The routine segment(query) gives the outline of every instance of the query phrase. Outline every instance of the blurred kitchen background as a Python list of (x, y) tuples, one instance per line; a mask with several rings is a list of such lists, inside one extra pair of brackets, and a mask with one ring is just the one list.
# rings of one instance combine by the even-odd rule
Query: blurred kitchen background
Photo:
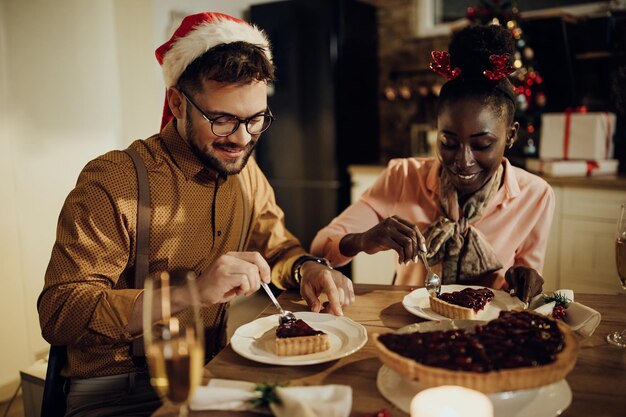
[[(273, 44), (279, 79), (270, 92), (269, 103), (278, 120), (260, 141), (256, 157), (275, 189), (290, 229), (308, 246), (315, 233), (368, 187), (391, 158), (432, 154), (435, 100), (443, 80), (428, 69), (431, 50), (446, 50), (451, 31), (473, 20), (496, 19), (516, 33), (518, 44), (520, 111), (518, 117), (524, 128), (516, 145), (506, 155), (517, 165), (524, 166), (527, 159), (540, 157), (541, 115), (584, 107), (590, 112), (615, 112), (613, 84), (617, 68), (626, 62), (626, 14), (623, 1), (517, 1), (517, 10), (506, 7), (509, 2), (473, 0), (131, 0), (0, 0), (0, 166), (4, 199), (0, 215), (2, 233), (0, 250), (2, 290), (0, 294), (0, 331), (4, 338), (0, 350), (0, 402), (11, 398), (19, 381), (19, 371), (46, 355), (49, 347), (40, 334), (36, 305), (54, 238), (57, 216), (83, 165), (93, 158), (113, 148), (123, 149), (135, 139), (148, 137), (158, 131), (164, 94), (161, 71), (153, 50), (167, 39), (184, 15), (210, 9), (248, 19), (266, 30)], [(621, 175), (549, 179), (557, 196), (557, 208), (544, 275), (549, 286), (583, 291), (618, 292), (613, 245), (618, 202), (626, 202), (626, 125), (623, 114), (617, 118), (611, 158), (618, 159)], [(383, 253), (379, 257), (361, 258), (343, 271), (359, 282), (391, 282), (393, 254)], [(594, 274), (607, 278), (597, 285), (588, 285)]]

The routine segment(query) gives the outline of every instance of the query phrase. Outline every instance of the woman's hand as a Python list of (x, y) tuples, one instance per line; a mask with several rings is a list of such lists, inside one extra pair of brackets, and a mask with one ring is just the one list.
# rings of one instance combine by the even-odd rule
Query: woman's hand
[(538, 272), (531, 268), (523, 266), (512, 266), (505, 274), (505, 279), (509, 287), (509, 291), (512, 293), (525, 303), (529, 303), (530, 299), (542, 291), (544, 280)]
[(375, 226), (365, 232), (346, 235), (340, 242), (340, 252), (345, 256), (353, 257), (361, 251), (370, 254), (374, 254), (378, 252), (391, 249), (397, 252), (399, 257), (399, 262), (404, 263), (413, 260), (419, 255), (420, 251), (426, 251), (425, 239), (417, 227), (412, 223), (397, 216), (393, 216), (385, 219)]

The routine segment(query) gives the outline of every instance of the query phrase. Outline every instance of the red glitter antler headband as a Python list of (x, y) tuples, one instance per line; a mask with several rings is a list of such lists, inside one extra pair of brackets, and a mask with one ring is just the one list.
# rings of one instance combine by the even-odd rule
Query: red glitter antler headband
[(506, 53), (503, 54), (499, 55), (494, 54), (490, 55), (489, 59), (492, 69), (483, 71), (483, 73), (489, 80), (494, 81), (498, 81), (506, 77), (510, 74), (516, 70), (509, 65), (510, 59), (510, 55)]
[[(491, 69), (483, 71), (483, 75), (490, 80), (496, 82), (504, 78), (516, 70), (510, 66), (510, 55), (505, 53), (500, 55), (492, 54), (489, 58)], [(448, 52), (442, 51), (432, 51), (431, 54), (434, 62), (430, 63), (430, 67), (433, 71), (449, 80), (452, 80), (458, 77), (462, 72), (460, 68), (456, 67), (453, 70), (450, 65), (450, 56)]]
[(430, 63), (430, 68), (436, 73), (443, 76), (449, 80), (453, 80), (461, 74), (461, 69), (457, 67), (451, 70), (450, 63), (450, 56), (448, 52), (442, 51), (432, 51), (431, 56), (435, 62)]

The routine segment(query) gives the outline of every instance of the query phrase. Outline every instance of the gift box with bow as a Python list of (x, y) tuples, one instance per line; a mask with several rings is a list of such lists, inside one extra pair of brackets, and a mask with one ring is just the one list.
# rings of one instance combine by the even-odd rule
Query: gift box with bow
[(559, 159), (566, 160), (570, 159), (593, 160), (597, 161), (611, 158), (613, 153), (613, 136), (615, 129), (616, 117), (614, 113), (587, 112), (575, 109), (560, 113), (542, 114), (542, 122), (539, 155), (541, 159)]

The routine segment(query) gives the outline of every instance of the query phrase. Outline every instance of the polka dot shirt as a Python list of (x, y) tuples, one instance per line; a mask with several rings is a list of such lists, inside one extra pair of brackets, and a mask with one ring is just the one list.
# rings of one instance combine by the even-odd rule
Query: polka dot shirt
[[(136, 172), (130, 156), (122, 151), (111, 151), (87, 164), (65, 202), (59, 218), (57, 235), (45, 277), (45, 284), (38, 301), (38, 307), (43, 337), (51, 344), (68, 346), (68, 364), (63, 373), (68, 376), (90, 377), (120, 374), (136, 370), (129, 355), (129, 346), (134, 336), (125, 330), (140, 290), (133, 288), (136, 238), (137, 188)], [(150, 272), (183, 269), (195, 271), (198, 275), (226, 252), (242, 250), (260, 252), (272, 267), (272, 280), (279, 288), (292, 288), (297, 286), (291, 275), (292, 263), (305, 253), (298, 241), (284, 226), (283, 213), (276, 204), (273, 191), (253, 158), (239, 174), (224, 178), (209, 170), (197, 159), (171, 122), (160, 134), (131, 144), (145, 162), (149, 177), (151, 203)], [(206, 327), (208, 354), (216, 353), (225, 343), (226, 305), (215, 305), (202, 311)]]

